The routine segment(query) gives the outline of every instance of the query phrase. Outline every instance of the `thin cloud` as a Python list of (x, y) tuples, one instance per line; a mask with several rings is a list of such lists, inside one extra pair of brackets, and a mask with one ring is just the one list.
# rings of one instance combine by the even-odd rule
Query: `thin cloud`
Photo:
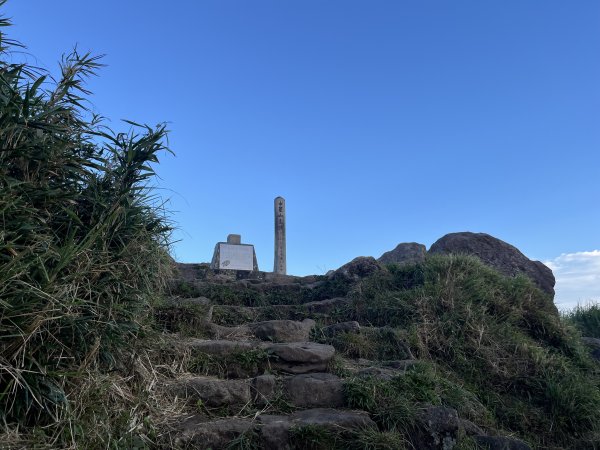
[(563, 254), (549, 261), (544, 262), (548, 267), (552, 269), (556, 279), (556, 289), (555, 302), (560, 309), (570, 309), (580, 304), (585, 304), (592, 301), (600, 301), (600, 250), (594, 250), (592, 251), (587, 251)]

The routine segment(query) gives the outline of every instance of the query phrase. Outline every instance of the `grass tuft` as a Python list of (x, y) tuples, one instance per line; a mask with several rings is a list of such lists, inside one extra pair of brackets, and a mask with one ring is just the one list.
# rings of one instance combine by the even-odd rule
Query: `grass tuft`
[(583, 336), (596, 338), (600, 338), (600, 303), (596, 302), (597, 303), (590, 303), (586, 305), (579, 305), (574, 309), (563, 314), (564, 319), (575, 327)]
[[(130, 362), (138, 359), (131, 349), (148, 331), (149, 315), (169, 277), (172, 264), (168, 251), (170, 227), (160, 200), (149, 187), (159, 155), (169, 151), (165, 144), (167, 131), (164, 125), (153, 127), (127, 122), (125, 132), (113, 131), (87, 108), (86, 80), (102, 67), (100, 57), (75, 50), (63, 57), (55, 80), (45, 70), (12, 62), (15, 43), (7, 39), (4, 31), (0, 35), (0, 407), (0, 441), (15, 435), (11, 430), (25, 430), (17, 437), (32, 446), (99, 448), (143, 446), (152, 441), (152, 430), (146, 425), (150, 407), (139, 406), (137, 389), (127, 383), (133, 377)], [(9, 20), (0, 16), (0, 27), (5, 30)]]

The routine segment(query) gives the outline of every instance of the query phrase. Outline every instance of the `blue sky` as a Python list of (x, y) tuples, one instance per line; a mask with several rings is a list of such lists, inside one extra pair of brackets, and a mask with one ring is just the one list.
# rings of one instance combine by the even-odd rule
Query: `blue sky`
[(516, 246), (529, 257), (547, 262), (557, 273), (557, 303), (565, 307), (600, 295), (600, 219), (598, 175), (600, 168), (600, 3), (596, 1), (513, 0), (483, 1), (226, 0), (158, 2), (137, 0), (104, 2), (10, 0), (3, 10), (16, 24), (8, 33), (28, 46), (28, 61), (53, 70), (61, 55), (75, 46), (104, 55), (107, 66), (91, 83), (94, 109), (112, 120), (112, 127), (127, 129), (118, 120), (129, 119), (150, 124), (168, 121), (174, 157), (165, 156), (158, 171), (177, 226), (174, 254), (181, 261), (209, 261), (215, 244), (229, 233), (242, 233), (243, 242), (255, 244), (260, 269), (273, 270), (273, 200), (278, 194), (286, 198), (288, 227), (288, 271), (293, 274), (323, 273), (361, 255), (378, 256), (401, 242), (417, 241), (429, 246), (444, 234), (457, 231), (487, 232)]

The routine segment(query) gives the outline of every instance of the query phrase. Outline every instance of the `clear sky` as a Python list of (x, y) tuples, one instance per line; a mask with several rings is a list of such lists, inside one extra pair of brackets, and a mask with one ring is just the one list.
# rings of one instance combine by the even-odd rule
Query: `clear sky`
[(360, 255), (378, 256), (401, 242), (417, 241), (429, 246), (445, 233), (459, 231), (487, 232), (516, 246), (528, 256), (549, 263), (557, 276), (557, 302), (562, 308), (600, 295), (600, 1), (537, 0), (467, 1), (244, 0), (150, 1), (9, 0), (3, 11), (16, 24), (8, 33), (28, 46), (28, 61), (54, 70), (61, 55), (75, 46), (105, 55), (106, 67), (90, 82), (95, 110), (112, 120), (112, 127), (127, 129), (118, 121), (125, 118), (150, 124), (169, 122), (171, 146), (177, 157), (164, 157), (158, 170), (177, 228), (174, 255), (183, 262), (210, 261), (215, 242), (225, 240), (228, 233), (241, 233), (243, 242), (255, 244), (261, 270), (273, 269), (273, 199), (280, 194), (287, 202), (289, 274), (324, 273)]

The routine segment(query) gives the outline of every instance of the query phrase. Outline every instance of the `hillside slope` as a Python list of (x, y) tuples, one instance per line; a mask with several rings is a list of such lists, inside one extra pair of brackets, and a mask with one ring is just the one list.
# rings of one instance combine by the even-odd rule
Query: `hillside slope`
[(183, 448), (390, 448), (599, 448), (600, 365), (594, 361), (575, 330), (562, 322), (550, 297), (525, 277), (507, 278), (470, 256), (428, 255), (423, 262), (401, 266), (382, 266), (371, 258), (359, 258), (327, 277), (285, 277), (262, 273), (252, 274), (250, 280), (239, 274), (210, 271), (206, 265), (179, 265), (179, 275), (173, 285), (173, 297), (157, 310), (158, 322), (171, 340), (169, 357), (186, 362), (182, 372), (166, 382), (170, 395), (185, 398), (180, 414), (162, 438)]

